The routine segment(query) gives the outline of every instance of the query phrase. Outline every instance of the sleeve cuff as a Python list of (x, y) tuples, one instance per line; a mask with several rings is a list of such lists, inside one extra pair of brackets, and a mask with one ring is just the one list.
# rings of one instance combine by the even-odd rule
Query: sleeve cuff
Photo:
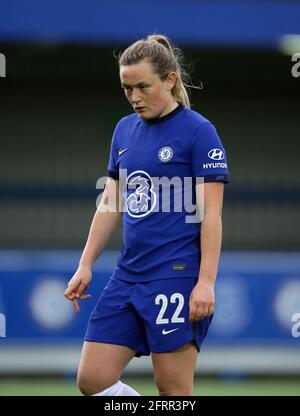
[(119, 174), (116, 172), (108, 170), (107, 175), (107, 176), (112, 178), (116, 180), (119, 180)]
[(195, 177), (204, 178), (204, 183), (215, 182), (222, 182), (225, 184), (229, 183), (230, 182), (229, 177), (228, 175), (216, 174), (212, 175), (202, 176), (200, 174), (198, 177), (198, 175)]

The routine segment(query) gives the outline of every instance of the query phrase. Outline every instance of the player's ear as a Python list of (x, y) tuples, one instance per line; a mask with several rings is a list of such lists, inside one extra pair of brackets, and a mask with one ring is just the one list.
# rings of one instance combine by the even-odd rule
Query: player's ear
[(169, 74), (166, 79), (165, 84), (167, 90), (171, 91), (175, 85), (177, 77), (176, 72), (174, 71), (170, 73)]

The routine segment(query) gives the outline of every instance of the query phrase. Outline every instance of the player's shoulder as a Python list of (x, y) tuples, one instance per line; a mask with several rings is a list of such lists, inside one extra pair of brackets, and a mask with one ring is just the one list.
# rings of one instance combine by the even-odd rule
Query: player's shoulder
[(214, 124), (208, 119), (198, 112), (188, 108), (185, 108), (183, 116), (185, 118), (182, 120), (185, 127), (185, 133), (188, 143), (192, 144), (198, 143), (211, 142), (212, 139), (216, 137), (217, 133)]
[(117, 122), (116, 127), (116, 128), (120, 129), (121, 128), (125, 128), (132, 125), (132, 124), (137, 122), (138, 121), (138, 117), (135, 112), (131, 114), (127, 115), (123, 117)]
[(136, 125), (137, 119), (137, 115), (134, 113), (123, 117), (118, 121), (114, 129), (113, 142), (116, 145), (121, 146), (122, 143), (127, 140), (126, 138), (130, 136), (135, 125)]
[(206, 125), (213, 125), (210, 120), (209, 120), (197, 111), (187, 108), (185, 108), (183, 114), (183, 116), (188, 123), (188, 125), (194, 128), (198, 129)]

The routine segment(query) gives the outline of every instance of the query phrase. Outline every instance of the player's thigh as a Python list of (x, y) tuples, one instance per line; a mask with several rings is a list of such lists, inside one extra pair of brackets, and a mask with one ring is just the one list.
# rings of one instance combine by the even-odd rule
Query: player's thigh
[(154, 372), (154, 379), (160, 394), (163, 395), (193, 395), (193, 383), (194, 375), (198, 353), (198, 351), (194, 343), (190, 342), (175, 350), (167, 352), (155, 353), (151, 353)]
[(85, 394), (91, 395), (99, 392), (109, 387), (118, 381), (124, 369), (130, 361), (135, 355), (137, 351), (128, 347), (120, 345), (96, 342), (84, 342), (78, 372), (77, 380), (80, 390)]

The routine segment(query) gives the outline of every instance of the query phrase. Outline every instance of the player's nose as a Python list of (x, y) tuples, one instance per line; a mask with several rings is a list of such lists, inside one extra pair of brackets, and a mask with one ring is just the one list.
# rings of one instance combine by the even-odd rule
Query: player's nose
[(138, 91), (134, 90), (133, 90), (131, 98), (133, 104), (137, 104), (141, 102), (141, 98)]

